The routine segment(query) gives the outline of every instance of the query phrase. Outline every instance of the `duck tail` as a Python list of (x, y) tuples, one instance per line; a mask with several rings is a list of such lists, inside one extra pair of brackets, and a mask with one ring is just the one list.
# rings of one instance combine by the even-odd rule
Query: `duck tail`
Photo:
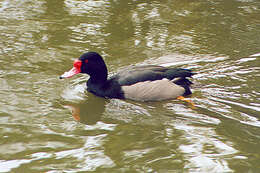
[(190, 87), (193, 83), (189, 80), (186, 78), (178, 78), (174, 80), (173, 79), (173, 83), (174, 83), (181, 86), (185, 89), (185, 93), (182, 95), (185, 96), (192, 94), (191, 89), (190, 91)]

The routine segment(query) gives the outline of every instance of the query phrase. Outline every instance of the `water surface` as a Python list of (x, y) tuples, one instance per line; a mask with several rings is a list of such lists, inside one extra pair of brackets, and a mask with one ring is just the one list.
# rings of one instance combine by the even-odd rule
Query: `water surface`
[[(194, 1), (190, 0), (146, 1), (120, 0), (116, 1), (48, 0), (31, 1), (33, 0), (2, 0), (0, 4), (0, 155), (0, 172), (84, 172), (88, 171), (101, 172), (244, 172), (260, 172), (260, 59), (260, 30), (260, 3), (256, 0), (238, 0)], [(153, 64), (189, 68), (198, 73), (194, 78), (193, 95), (188, 98), (196, 104), (195, 110), (188, 104), (175, 100), (144, 103), (125, 100), (99, 98), (85, 91), (85, 86), (88, 76), (83, 75), (67, 80), (58, 80), (59, 75), (71, 68), (73, 60), (86, 51), (97, 51), (104, 57), (111, 75), (123, 68), (133, 65)]]

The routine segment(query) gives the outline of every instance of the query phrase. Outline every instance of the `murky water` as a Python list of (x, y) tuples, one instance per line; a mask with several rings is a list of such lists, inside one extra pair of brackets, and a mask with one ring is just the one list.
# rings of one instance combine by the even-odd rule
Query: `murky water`
[[(256, 0), (218, 0), (214, 1), (196, 0), (141, 1), (127, 0), (110, 1), (60, 0), (1, 0), (0, 5), (0, 149), (0, 172), (84, 172), (88, 171), (103, 172), (250, 172), (260, 172), (260, 38), (260, 2)], [(143, 103), (123, 100), (99, 98), (85, 91), (85, 83), (89, 76), (82, 75), (68, 80), (58, 80), (59, 75), (70, 68), (74, 59), (89, 50), (98, 52), (104, 56), (111, 75), (124, 67), (139, 64), (154, 64), (190, 68), (198, 73), (194, 78), (194, 93), (190, 98), (196, 105), (196, 109), (180, 101), (172, 100), (161, 102)]]

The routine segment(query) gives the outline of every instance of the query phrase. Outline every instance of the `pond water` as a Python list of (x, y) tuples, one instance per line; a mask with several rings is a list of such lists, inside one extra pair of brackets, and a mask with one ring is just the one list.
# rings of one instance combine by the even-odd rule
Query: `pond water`
[[(43, 172), (47, 173), (66, 172), (156, 172), (160, 173), (173, 172), (260, 172), (260, 24), (260, 2), (256, 0), (217, 0), (213, 1), (197, 0), (152, 0), (148, 1), (122, 0), (107, 1), (81, 0), (1, 0), (0, 5), (0, 150), (0, 172)], [(88, 75), (80, 75), (67, 80), (59, 80), (60, 75), (71, 68), (74, 60), (86, 51), (97, 51), (104, 57), (111, 75), (123, 68), (134, 65), (152, 64), (187, 68), (195, 70), (193, 94), (188, 98), (195, 103), (195, 108), (183, 102), (176, 100), (143, 103), (124, 100), (99, 98), (85, 91), (85, 83), (88, 79)]]

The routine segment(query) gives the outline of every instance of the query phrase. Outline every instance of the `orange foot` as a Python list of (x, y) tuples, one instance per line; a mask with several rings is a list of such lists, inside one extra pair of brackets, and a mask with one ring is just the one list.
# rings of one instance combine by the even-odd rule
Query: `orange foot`
[(178, 96), (177, 99), (188, 103), (191, 105), (192, 109), (195, 109), (196, 108), (194, 103), (190, 100), (189, 100), (182, 96)]

